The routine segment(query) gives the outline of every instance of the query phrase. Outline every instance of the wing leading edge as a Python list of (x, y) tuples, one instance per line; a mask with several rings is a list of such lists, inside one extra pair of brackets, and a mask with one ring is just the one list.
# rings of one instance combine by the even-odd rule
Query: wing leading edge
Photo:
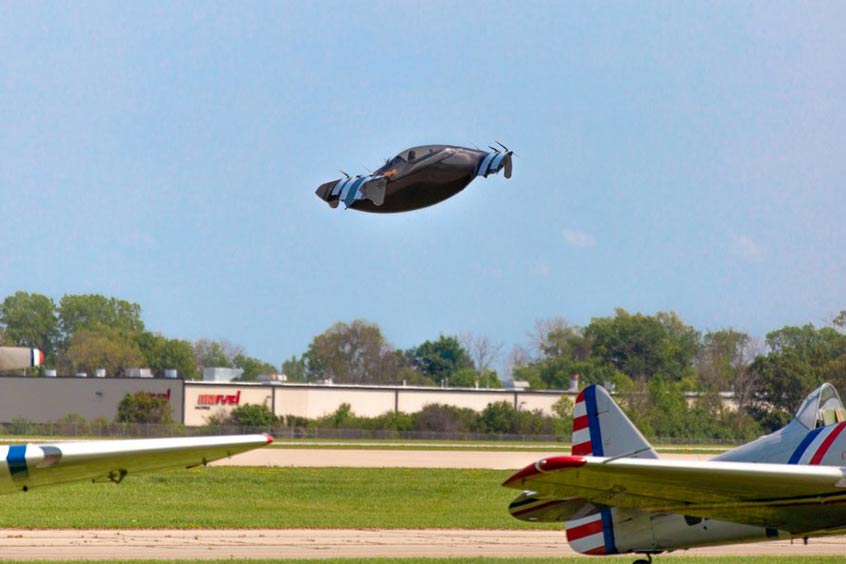
[(517, 472), (504, 482), (503, 486), (535, 492), (538, 499), (582, 498), (599, 507), (614, 507), (660, 513), (670, 513), (722, 520), (800, 533), (846, 527), (846, 469), (841, 467), (706, 461), (674, 461), (648, 459), (560, 456), (538, 461)]

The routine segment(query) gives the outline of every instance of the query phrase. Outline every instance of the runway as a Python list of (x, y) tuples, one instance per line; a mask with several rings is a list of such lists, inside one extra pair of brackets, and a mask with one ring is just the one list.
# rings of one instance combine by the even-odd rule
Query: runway
[[(4, 559), (30, 560), (181, 559), (318, 559), (322, 558), (487, 557), (551, 558), (577, 555), (568, 547), (564, 531), (442, 530), (342, 530), (288, 529), (280, 530), (54, 530), (47, 531), (0, 530), (0, 542)], [(808, 545), (786, 541), (698, 549), (673, 553), (677, 555), (702, 556), (760, 555), (782, 556), (846, 555), (846, 537), (815, 539)]]
[[(485, 557), (548, 558), (577, 555), (569, 548), (563, 528), (555, 531), (511, 530), (404, 530), (318, 529), (160, 530), (0, 530), (0, 545), (4, 559), (37, 560), (175, 559), (180, 560), (244, 558), (267, 559), (318, 559), (322, 558)], [(402, 450), (355, 448), (265, 448), (241, 454), (212, 465), (300, 467), (367, 467), (462, 468), (519, 469), (534, 461), (563, 452), (535, 450), (528, 451)], [(846, 554), (846, 536), (811, 539), (808, 547), (799, 542), (781, 541), (680, 551), (673, 554), (697, 556), (746, 555), (801, 556)], [(669, 459), (704, 459), (710, 455), (665, 455)]]
[[(274, 447), (254, 450), (212, 463), (212, 465), (235, 466), (337, 467), (381, 468), (398, 467), (421, 468), (478, 468), (504, 470), (512, 469), (516, 470), (543, 458), (565, 454), (565, 451), (543, 450), (521, 451), (495, 451), (446, 449), (442, 450), (410, 450), (388, 449), (346, 448), (323, 448), (319, 449), (299, 448), (278, 448)], [(712, 456), (704, 454), (668, 454), (661, 457), (666, 459), (687, 460), (703, 460)]]

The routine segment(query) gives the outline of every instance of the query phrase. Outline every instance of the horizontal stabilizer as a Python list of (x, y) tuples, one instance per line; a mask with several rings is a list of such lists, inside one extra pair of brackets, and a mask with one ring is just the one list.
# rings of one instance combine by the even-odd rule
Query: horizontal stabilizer
[(536, 496), (535, 492), (525, 491), (515, 498), (509, 506), (509, 513), (514, 517), (523, 521), (536, 522), (561, 522), (591, 515), (599, 511), (596, 507), (585, 499), (576, 497), (564, 498), (543, 498)]

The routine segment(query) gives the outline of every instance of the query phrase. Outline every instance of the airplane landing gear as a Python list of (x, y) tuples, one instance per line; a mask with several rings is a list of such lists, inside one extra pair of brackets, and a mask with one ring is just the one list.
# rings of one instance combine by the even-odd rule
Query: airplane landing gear
[(633, 564), (652, 564), (652, 554), (650, 553), (643, 553), (646, 555), (647, 559), (639, 559), (634, 561)]

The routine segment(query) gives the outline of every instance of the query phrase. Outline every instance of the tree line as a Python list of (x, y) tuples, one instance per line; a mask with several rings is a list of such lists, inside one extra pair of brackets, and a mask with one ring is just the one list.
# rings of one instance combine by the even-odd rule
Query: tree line
[[(722, 436), (745, 437), (778, 427), (788, 421), (806, 393), (826, 380), (846, 390), (846, 312), (841, 312), (826, 325), (784, 326), (759, 338), (732, 328), (704, 332), (685, 323), (675, 312), (660, 312), (650, 315), (618, 309), (610, 316), (593, 318), (585, 327), (569, 324), (562, 317), (538, 321), (524, 344), (513, 348), (504, 363), (514, 379), (526, 381), (532, 389), (567, 389), (570, 378), (578, 373), (582, 386), (596, 382), (613, 388), (630, 416), (647, 434), (666, 436)], [(243, 349), (226, 341), (202, 339), (193, 342), (167, 338), (144, 327), (139, 304), (100, 295), (66, 295), (56, 303), (45, 295), (17, 292), (0, 303), (0, 343), (39, 347), (46, 353), (46, 364), (65, 374), (105, 367), (109, 376), (118, 376), (128, 367), (150, 367), (158, 377), (168, 368), (175, 368), (183, 378), (198, 378), (203, 366), (241, 367), (244, 380), (254, 380), (261, 374), (281, 372), (292, 382), (317, 382), (498, 387), (502, 385), (495, 367), (502, 356), (502, 344), (477, 335), (442, 335), (407, 349), (393, 348), (376, 323), (360, 320), (336, 323), (312, 339), (306, 351), (283, 362), (281, 366), (246, 355)], [(717, 393), (732, 391), (739, 409), (727, 410)], [(685, 401), (684, 392), (699, 393), (692, 408)]]
[(274, 365), (246, 355), (242, 348), (227, 341), (204, 339), (193, 341), (169, 338), (147, 329), (142, 319), (142, 310), (139, 304), (122, 299), (95, 294), (64, 295), (57, 304), (52, 298), (41, 294), (20, 291), (5, 298), (0, 305), (0, 344), (18, 346), (38, 347), (46, 354), (43, 369), (55, 369), (61, 376), (82, 372), (93, 375), (96, 369), (104, 369), (108, 377), (121, 376), (130, 368), (149, 368), (155, 376), (162, 377), (166, 369), (175, 369), (182, 378), (198, 379), (204, 367), (241, 368), (245, 380), (256, 379), (260, 373), (274, 373), (279, 370)]

